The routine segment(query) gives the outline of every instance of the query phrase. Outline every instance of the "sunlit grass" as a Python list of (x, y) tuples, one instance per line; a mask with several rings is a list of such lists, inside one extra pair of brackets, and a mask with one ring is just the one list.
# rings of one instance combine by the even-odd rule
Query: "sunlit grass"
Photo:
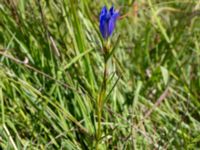
[(87, 0), (83, 1), (69, 0), (48, 1), (40, 0), (33, 1), (23, 0), (1, 0), (0, 5), (0, 114), (0, 148), (5, 149), (94, 149), (97, 127), (96, 102), (103, 78), (104, 63), (102, 50), (103, 40), (99, 31), (99, 14), (101, 9), (105, 4), (109, 7), (113, 4), (120, 12), (120, 17), (113, 35), (111, 44), (115, 49), (112, 57), (109, 61), (108, 70), (109, 74), (106, 94), (107, 94), (102, 116), (102, 136), (99, 149), (198, 149), (200, 145), (200, 77), (200, 43), (200, 3), (196, 0), (181, 0), (163, 1), (149, 0), (125, 1), (121, 0), (115, 1), (93, 1)]

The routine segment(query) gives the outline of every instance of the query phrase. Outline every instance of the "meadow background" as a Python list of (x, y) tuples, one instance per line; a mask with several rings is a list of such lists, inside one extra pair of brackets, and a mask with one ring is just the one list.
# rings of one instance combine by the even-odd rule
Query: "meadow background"
[(197, 150), (200, 146), (200, 12), (200, 0), (194, 0), (85, 0), (0, 0), (0, 149), (12, 149), (16, 150), (27, 149), (67, 149), (71, 150), (94, 149), (97, 120), (96, 115), (96, 101), (103, 78), (103, 66), (102, 45), (103, 41), (99, 29), (99, 16), (101, 9), (105, 4), (108, 8), (113, 6), (120, 11), (120, 17), (117, 21), (117, 25), (112, 38), (111, 44), (115, 50), (108, 66), (109, 75), (106, 102), (103, 109), (102, 124), (102, 136), (99, 149), (114, 149), (118, 150), (139, 149), (186, 149)]

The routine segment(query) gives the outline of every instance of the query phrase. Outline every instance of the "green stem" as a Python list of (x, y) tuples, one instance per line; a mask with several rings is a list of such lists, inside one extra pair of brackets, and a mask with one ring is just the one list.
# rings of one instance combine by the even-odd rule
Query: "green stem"
[(103, 81), (101, 87), (101, 89), (98, 96), (97, 107), (97, 113), (98, 121), (97, 134), (96, 149), (97, 150), (98, 150), (99, 143), (101, 138), (101, 120), (102, 116), (103, 102), (105, 98), (106, 92), (107, 82), (106, 84), (107, 80), (107, 61), (108, 60), (104, 59), (104, 70)]

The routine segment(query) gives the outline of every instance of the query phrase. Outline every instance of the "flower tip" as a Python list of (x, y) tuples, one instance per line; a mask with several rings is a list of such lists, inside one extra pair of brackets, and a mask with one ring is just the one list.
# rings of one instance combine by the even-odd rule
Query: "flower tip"
[(107, 12), (107, 8), (104, 4), (104, 6), (101, 11), (101, 13), (106, 13)]

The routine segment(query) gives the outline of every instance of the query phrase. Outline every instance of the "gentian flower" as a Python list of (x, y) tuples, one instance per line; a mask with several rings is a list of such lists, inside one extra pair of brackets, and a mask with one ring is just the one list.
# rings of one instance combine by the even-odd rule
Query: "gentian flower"
[(114, 9), (113, 5), (110, 9), (111, 10), (107, 10), (106, 6), (104, 6), (101, 11), (99, 19), (100, 21), (100, 26), (99, 24), (100, 31), (104, 39), (106, 39), (110, 36), (111, 36), (113, 32), (115, 27), (116, 21), (119, 15), (119, 12), (114, 10)]

